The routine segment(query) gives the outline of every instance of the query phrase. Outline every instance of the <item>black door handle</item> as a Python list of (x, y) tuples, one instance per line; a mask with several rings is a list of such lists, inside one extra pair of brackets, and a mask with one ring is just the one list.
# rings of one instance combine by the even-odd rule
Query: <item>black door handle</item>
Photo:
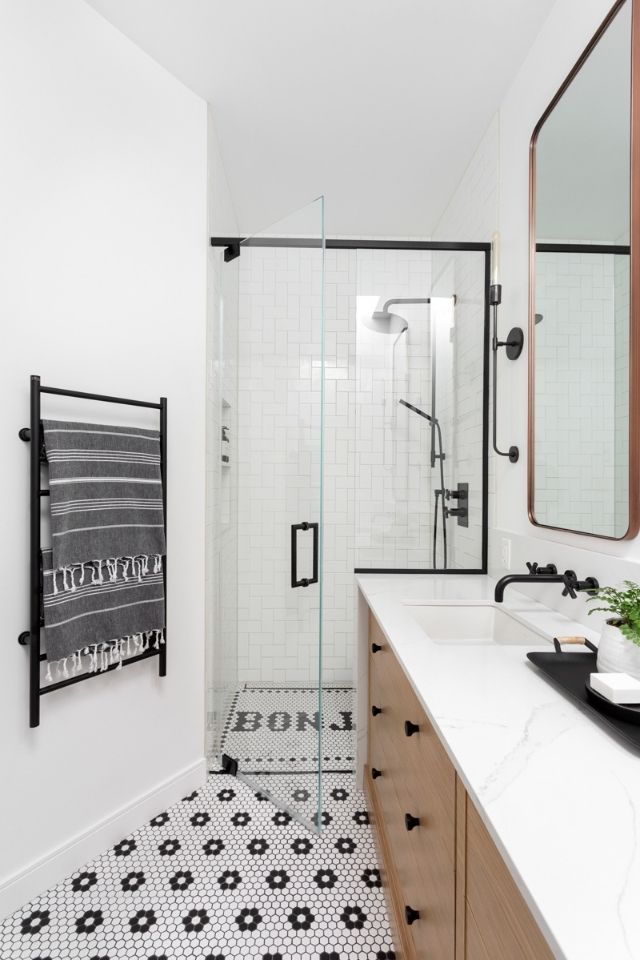
[(420, 825), (420, 818), (410, 814), (411, 813), (405, 813), (404, 818), (405, 823), (405, 827), (408, 832), (412, 830)]
[(379, 706), (372, 705), (371, 710), (372, 716), (376, 716), (382, 713), (382, 708), (378, 707)]
[[(291, 588), (305, 587), (318, 582), (318, 547), (319, 527), (318, 523), (303, 522), (291, 525)], [(313, 530), (313, 573), (311, 578), (298, 578), (297, 565), (297, 536), (299, 530), (306, 531)]]
[(410, 737), (419, 732), (419, 725), (414, 723), (410, 721), (405, 721), (404, 726), (405, 736)]
[(371, 775), (372, 779), (376, 779), (380, 777), (382, 774), (380, 770), (376, 768), (372, 768), (371, 771)]
[(372, 642), (371, 647), (371, 651), (372, 653), (376, 653), (382, 650), (382, 646), (374, 642)]

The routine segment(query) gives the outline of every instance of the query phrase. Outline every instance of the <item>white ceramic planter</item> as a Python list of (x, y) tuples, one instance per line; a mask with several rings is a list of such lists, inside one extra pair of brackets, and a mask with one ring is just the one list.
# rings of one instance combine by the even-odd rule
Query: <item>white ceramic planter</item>
[(597, 672), (618, 673), (625, 673), (640, 680), (640, 647), (625, 637), (613, 621), (607, 621), (603, 626), (597, 654)]

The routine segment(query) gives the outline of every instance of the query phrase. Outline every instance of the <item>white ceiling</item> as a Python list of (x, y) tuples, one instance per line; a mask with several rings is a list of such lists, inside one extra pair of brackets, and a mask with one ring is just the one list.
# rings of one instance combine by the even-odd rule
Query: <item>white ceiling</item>
[(241, 233), (255, 232), (322, 193), (326, 196), (329, 234), (429, 236), (528, 48), (555, 0), (220, 0), (86, 0), (92, 6), (213, 106), (221, 148)]

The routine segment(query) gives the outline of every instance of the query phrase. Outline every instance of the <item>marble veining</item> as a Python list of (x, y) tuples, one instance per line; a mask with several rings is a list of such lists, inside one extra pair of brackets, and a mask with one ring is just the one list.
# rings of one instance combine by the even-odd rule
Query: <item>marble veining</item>
[[(406, 604), (492, 603), (495, 580), (486, 576), (439, 576), (359, 575), (358, 588), (380, 624), (524, 896), (558, 960), (640, 959), (640, 830), (640, 756), (608, 734), (574, 704), (548, 684), (525, 657), (529, 649), (546, 649), (553, 636), (578, 634), (597, 642), (598, 633), (510, 589), (502, 608), (537, 634), (531, 647), (487, 644), (458, 646), (435, 643), (408, 612)], [(360, 632), (360, 673), (368, 650)], [(367, 744), (359, 743), (360, 764)]]

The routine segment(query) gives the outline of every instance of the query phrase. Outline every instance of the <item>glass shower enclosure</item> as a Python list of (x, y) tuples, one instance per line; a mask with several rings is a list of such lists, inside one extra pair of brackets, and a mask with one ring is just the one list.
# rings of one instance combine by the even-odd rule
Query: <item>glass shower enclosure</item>
[(366, 684), (358, 683), (357, 573), (483, 573), (487, 556), (488, 243), (325, 239), (321, 199), (246, 240), (213, 237), (208, 356), (209, 541), (208, 546), (208, 752), (213, 768), (224, 767), (313, 829), (323, 826), (323, 792), (340, 797), (353, 788), (357, 754), (365, 750)]
[[(238, 314), (236, 415), (233, 429), (230, 422), (221, 425), (222, 470), (235, 468), (237, 505), (237, 582), (235, 618), (238, 682), (219, 739), (223, 763), (237, 763), (237, 774), (256, 790), (313, 827), (320, 823), (322, 748), (322, 484), (324, 357), (324, 200), (320, 199), (241, 243), (236, 261), (225, 266), (236, 272)], [(287, 244), (296, 237), (294, 250)]]

